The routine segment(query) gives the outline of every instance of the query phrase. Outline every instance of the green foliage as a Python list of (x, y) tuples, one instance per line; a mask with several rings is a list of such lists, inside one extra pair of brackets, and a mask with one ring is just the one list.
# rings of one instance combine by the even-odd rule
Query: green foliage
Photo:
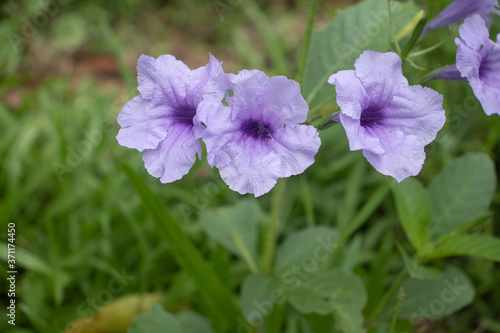
[[(276, 253), (276, 259), (273, 272), (276, 276), (287, 272), (294, 267), (301, 266), (307, 261), (312, 259), (319, 262), (319, 264), (327, 262), (330, 255), (338, 244), (338, 236), (336, 232), (333, 228), (324, 226), (317, 226), (298, 231), (288, 236), (284, 242), (279, 247)], [(303, 244), (298, 247), (297, 244)]]
[(178, 263), (195, 283), (211, 308), (215, 315), (216, 325), (221, 329), (225, 329), (235, 324), (235, 319), (239, 314), (239, 310), (234, 303), (229, 292), (221, 283), (212, 267), (201, 257), (191, 242), (183, 233), (178, 224), (164, 209), (159, 200), (147, 186), (141, 178), (127, 164), (123, 164), (124, 170), (135, 188), (142, 199), (144, 204), (156, 223), (157, 228), (162, 234), (167, 242), (172, 244), (174, 250), (172, 252)]
[[(378, 174), (359, 152), (351, 152), (341, 125), (320, 132), (322, 146), (315, 163), (300, 177), (290, 177), (277, 194), (244, 199), (227, 188), (215, 169), (211, 170), (204, 160), (196, 163), (189, 175), (172, 184), (162, 184), (144, 170), (140, 152), (121, 147), (116, 142), (118, 110), (136, 93), (135, 62), (139, 53), (155, 55), (171, 53), (192, 65), (204, 62), (209, 51), (223, 61), (226, 72), (256, 67), (269, 73), (292, 76), (310, 1), (251, 3), (243, 1), (183, 1), (163, 2), (105, 1), (98, 6), (85, 2), (59, 2), (59, 12), (36, 31), (36, 36), (16, 43), (8, 36), (23, 36), (23, 25), (56, 1), (3, 1), (0, 14), (0, 35), (7, 37), (0, 47), (0, 213), (3, 222), (16, 222), (16, 327), (0, 321), (1, 332), (71, 332), (71, 324), (94, 317), (115, 299), (134, 294), (159, 293), (164, 304), (155, 304), (149, 314), (138, 315), (128, 331), (295, 333), (356, 332), (389, 332), (394, 318), (393, 331), (413, 333), (424, 331), (456, 333), (478, 331), (500, 332), (498, 320), (500, 289), (500, 241), (497, 220), (499, 199), (495, 166), (500, 148), (500, 118), (485, 116), (467, 84), (435, 81), (428, 84), (443, 94), (449, 122), (429, 149), (420, 177), (407, 179), (399, 184)], [(352, 69), (355, 59), (365, 49), (396, 52), (395, 37), (404, 47), (409, 39), (420, 7), (432, 18), (450, 0), (391, 2), (392, 16), (389, 20), (387, 0), (366, 0), (339, 10), (330, 3), (320, 2), (321, 24), (332, 19), (326, 29), (313, 32), (302, 83), (302, 92), (310, 104), (311, 118), (334, 109), (335, 89), (325, 80), (337, 70)], [(429, 70), (454, 61), (456, 25), (416, 41), (408, 58)], [(94, 333), (124, 333), (124, 323), (120, 316), (104, 321), (113, 327), (90, 330)], [(103, 57), (108, 65), (83, 78), (80, 73)], [(412, 82), (427, 74), (405, 65), (404, 72)], [(0, 262), (8, 261), (6, 238), (0, 239)], [(2, 291), (7, 291), (7, 272), (1, 271)], [(137, 314), (137, 306), (129, 306), (119, 313)], [(401, 286), (403, 290), (400, 312), (395, 303)], [(492, 26), (492, 36), (499, 32), (498, 19)], [(271, 238), (271, 218), (278, 222)], [(414, 55), (441, 42), (438, 48)], [(395, 200), (386, 197), (390, 189)], [(213, 10), (216, 3), (224, 12)]]
[(430, 258), (435, 258), (456, 256), (463, 255), (474, 256), (498, 262), (500, 262), (500, 238), (482, 234), (467, 234), (465, 235), (457, 235), (445, 239), (437, 245), (434, 251), (430, 254)]
[(160, 331), (182, 333), (212, 333), (213, 331), (208, 321), (201, 316), (194, 313), (187, 312), (183, 312), (176, 315), (170, 313), (166, 311), (158, 304), (153, 304), (151, 307), (151, 312), (147, 314), (137, 316), (133, 323), (127, 331), (127, 333), (151, 333)]
[(361, 280), (355, 274), (337, 269), (336, 270), (326, 271), (315, 275), (301, 284), (289, 294), (289, 299), (296, 309), (303, 313), (315, 313), (323, 315), (334, 314), (335, 322), (337, 329), (344, 333), (365, 332), (362, 327), (363, 323), (363, 318), (361, 311), (366, 302), (366, 297)]
[(430, 240), (435, 240), (442, 236), (447, 234), (458, 228), (470, 219), (475, 217), (480, 214), (490, 205), (496, 186), (496, 176), (493, 162), (487, 155), (479, 153), (471, 153), (457, 159), (452, 163), (444, 168), (431, 182), (428, 189), (431, 206), (431, 220), (428, 226), (429, 236)]
[(202, 228), (207, 234), (211, 238), (219, 243), (229, 251), (251, 262), (255, 263), (257, 258), (257, 242), (258, 232), (257, 215), (251, 201), (243, 200), (234, 206), (222, 207), (215, 211), (204, 211), (200, 216), (199, 222)]
[(409, 178), (398, 184), (394, 181), (392, 189), (394, 194), (398, 214), (401, 220), (402, 225), (409, 239), (418, 251), (422, 251), (424, 247), (427, 237), (427, 231), (426, 227), (430, 219), (431, 211), (431, 206), (430, 199), (424, 187), (418, 179), (413, 178)]
[(316, 110), (326, 103), (334, 102), (335, 96), (335, 89), (326, 81), (330, 75), (340, 70), (354, 69), (353, 65), (355, 60), (363, 51), (368, 49), (381, 52), (387, 51), (390, 47), (392, 30), (399, 32), (418, 13), (418, 8), (411, 2), (402, 3), (398, 2), (391, 2), (392, 22), (391, 26), (387, 0), (367, 0), (343, 10), (339, 10), (335, 18), (325, 30), (315, 31), (312, 35), (302, 87), (302, 93), (309, 105), (311, 110)]
[(426, 279), (426, 280), (411, 278), (406, 279), (402, 284), (405, 296), (401, 307), (400, 318), (410, 318), (414, 320), (425, 318), (426, 319), (434, 319), (443, 317), (461, 309), (472, 302), (475, 295), (475, 289), (468, 276), (458, 268), (451, 266), (444, 270), (442, 277), (435, 279)]
[(442, 273), (435, 269), (423, 266), (418, 264), (414, 259), (410, 258), (404, 249), (398, 244), (399, 249), (403, 258), (405, 266), (408, 271), (409, 275), (413, 278), (420, 279), (434, 279), (440, 277)]

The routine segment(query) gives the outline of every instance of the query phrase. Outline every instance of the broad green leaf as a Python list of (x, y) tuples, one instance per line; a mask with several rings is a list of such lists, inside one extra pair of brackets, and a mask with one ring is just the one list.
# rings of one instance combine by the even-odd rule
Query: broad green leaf
[(159, 234), (175, 249), (171, 252), (177, 262), (197, 286), (200, 293), (211, 310), (214, 315), (212, 317), (219, 329), (223, 330), (238, 325), (237, 319), (241, 314), (228, 288), (221, 283), (212, 266), (210, 266), (193, 244), (190, 239), (186, 237), (177, 223), (167, 212), (158, 198), (134, 170), (128, 165), (123, 162), (122, 166), (130, 181), (141, 198), (146, 209), (151, 215), (155, 223)]
[(241, 288), (241, 297), (242, 311), (245, 318), (252, 326), (257, 327), (261, 325), (265, 317), (267, 317), (272, 312), (275, 305), (283, 303), (286, 299), (285, 292), (285, 288), (281, 288), (268, 277), (260, 274), (254, 274), (246, 277)]
[(463, 234), (448, 238), (439, 243), (434, 251), (428, 256), (431, 258), (435, 258), (466, 255), (470, 256), (474, 256), (495, 261), (500, 263), (500, 238), (489, 235), (479, 234)]
[(156, 303), (152, 305), (150, 313), (145, 314), (137, 316), (134, 320), (132, 324), (127, 331), (127, 333), (145, 333), (168, 332), (185, 333), (178, 318), (174, 315), (165, 311), (161, 305)]
[(321, 272), (310, 277), (302, 282), (299, 287), (289, 293), (289, 301), (300, 313), (316, 313), (322, 315), (333, 314), (335, 319), (335, 325), (341, 332), (350, 333), (359, 333), (364, 332), (362, 311), (367, 299), (362, 281), (355, 274), (339, 269), (329, 271)]
[(318, 267), (327, 263), (335, 247), (337, 246), (339, 237), (334, 228), (323, 226), (315, 226), (295, 232), (286, 238), (284, 242), (280, 245), (276, 253), (276, 257), (274, 270), (274, 274), (278, 275), (282, 274), (282, 279), (287, 279), (291, 275), (295, 275), (294, 271), (299, 270), (307, 270), (316, 271)]
[(429, 196), (423, 185), (415, 178), (408, 178), (400, 183), (394, 182), (391, 187), (394, 195), (398, 214), (407, 236), (418, 252), (422, 251), (425, 244), (427, 233), (426, 226), (430, 219), (431, 211), (431, 206)]
[[(240, 201), (234, 206), (223, 207), (213, 211), (205, 211), (200, 214), (200, 224), (204, 231), (213, 239), (219, 243), (228, 250), (237, 255), (243, 258), (245, 257), (245, 250), (249, 254), (254, 262), (256, 261), (256, 249), (258, 234), (258, 226), (254, 207), (249, 200)], [(245, 247), (243, 249), (236, 244)]]
[(472, 302), (475, 295), (475, 291), (474, 287), (466, 274), (456, 267), (449, 267), (444, 270), (442, 277), (430, 280), (424, 280), (412, 278), (407, 278), (402, 284), (405, 296), (401, 305), (400, 318), (409, 318), (412, 320), (418, 320), (419, 318), (434, 319), (443, 317), (461, 309)]
[(496, 176), (494, 168), (494, 164), (490, 157), (481, 153), (469, 153), (457, 159), (445, 167), (441, 171), (433, 180), (428, 189), (429, 194), (431, 201), (431, 220), (427, 226), (430, 239), (434, 241), (440, 237), (453, 231), (472, 218), (482, 213), (487, 209), (491, 202), (496, 185)]
[(410, 258), (406, 252), (403, 247), (398, 244), (398, 247), (403, 257), (404, 263), (411, 277), (418, 279), (435, 279), (441, 277), (442, 273), (435, 269), (423, 266), (418, 264), (414, 259)]
[[(354, 69), (354, 63), (356, 59), (363, 51), (368, 49), (381, 52), (388, 51), (392, 34), (388, 11), (388, 0), (366, 0), (344, 10), (339, 10), (335, 18), (326, 29), (313, 32), (307, 59), (302, 88), (303, 95), (310, 106), (310, 110), (314, 110), (329, 102), (333, 102), (335, 97), (335, 88), (327, 82), (329, 76), (340, 70), (347, 70)], [(411, 2), (403, 3), (390, 1), (395, 35), (404, 28), (418, 12), (418, 8)]]
[(204, 317), (196, 313), (192, 312), (183, 312), (176, 314), (180, 322), (183, 332), (188, 333), (213, 333), (213, 330), (211, 326), (209, 321)]

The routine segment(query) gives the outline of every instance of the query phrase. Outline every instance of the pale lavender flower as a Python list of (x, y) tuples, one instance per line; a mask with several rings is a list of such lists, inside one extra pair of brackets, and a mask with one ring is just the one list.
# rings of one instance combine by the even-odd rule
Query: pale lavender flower
[(487, 21), (488, 25), (491, 25), (491, 18), (489, 15), (493, 13), (500, 16), (500, 10), (495, 7), (499, 6), (498, 0), (456, 0), (443, 9), (425, 28), (422, 34), (423, 35), (429, 31), (443, 28), (463, 20), (466, 18), (475, 14), (479, 14)]
[(140, 95), (133, 98), (125, 104), (118, 116), (118, 123), (122, 126), (116, 139), (123, 146), (141, 151), (145, 150), (143, 157), (146, 168), (151, 175), (160, 178), (161, 183), (168, 183), (179, 179), (189, 172), (196, 159), (196, 154), (201, 157), (201, 145), (194, 131), (203, 131), (203, 127), (193, 121), (202, 98), (202, 90), (206, 83), (214, 76), (222, 72), (221, 63), (211, 55), (208, 64), (195, 70), (191, 70), (182, 62), (170, 55), (163, 55), (156, 59), (142, 54), (138, 61), (138, 88)]
[(489, 32), (484, 20), (479, 14), (466, 19), (459, 28), (460, 38), (456, 38), (455, 42), (458, 47), (456, 58), (456, 66), (462, 77), (466, 78), (471, 86), (475, 95), (480, 102), (486, 114), (490, 115), (494, 113), (500, 114), (500, 34), (498, 34), (496, 43), (489, 39)]
[(196, 120), (207, 126), (203, 134), (203, 140), (207, 148), (207, 159), (210, 165), (219, 169), (222, 179), (234, 190), (241, 194), (252, 193), (257, 197), (271, 190), (279, 178), (300, 174), (313, 163), (321, 142), (317, 131), (313, 126), (301, 125), (307, 119), (308, 107), (300, 92), (300, 84), (283, 76), (269, 77), (259, 70), (244, 70), (236, 74), (223, 74), (213, 79), (211, 96), (205, 99), (200, 105)]
[(443, 97), (434, 90), (417, 85), (409, 87), (408, 82), (402, 73), (402, 61), (395, 53), (380, 53), (367, 50), (355, 61), (355, 70), (340, 71), (329, 78), (328, 83), (335, 85), (337, 102), (341, 109), (340, 120), (345, 129), (351, 150), (363, 150), (363, 154), (376, 169), (383, 174), (392, 176), (399, 182), (409, 176), (417, 175), (421, 169), (425, 159), (424, 147), (432, 141), (445, 123), (445, 113), (442, 107)]

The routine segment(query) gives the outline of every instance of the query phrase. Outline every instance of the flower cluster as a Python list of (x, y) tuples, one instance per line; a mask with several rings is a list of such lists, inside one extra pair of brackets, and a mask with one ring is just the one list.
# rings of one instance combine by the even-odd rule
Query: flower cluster
[(259, 196), (271, 190), (278, 178), (299, 174), (311, 165), (321, 143), (316, 129), (312, 126), (299, 124), (307, 120), (308, 106), (301, 94), (299, 83), (282, 76), (268, 78), (261, 70), (243, 71), (236, 75), (223, 73), (220, 62), (212, 56), (206, 66), (191, 71), (184, 63), (169, 55), (161, 56), (157, 59), (142, 55), (138, 62), (138, 88), (140, 95), (129, 101), (123, 108), (118, 117), (118, 122), (122, 126), (116, 138), (121, 145), (144, 152), (143, 158), (147, 171), (164, 183), (174, 182), (188, 173), (197, 158), (202, 153), (200, 138), (207, 146), (207, 159), (210, 165), (219, 169), (223, 180), (234, 190), (242, 194), (249, 193)]
[[(312, 164), (321, 143), (316, 128), (305, 124), (309, 107), (300, 93), (300, 84), (283, 76), (270, 77), (258, 70), (242, 70), (237, 75), (224, 73), (220, 62), (212, 56), (206, 66), (191, 70), (182, 62), (167, 54), (157, 59), (143, 55), (138, 60), (138, 88), (140, 95), (126, 103), (118, 117), (121, 128), (116, 138), (121, 145), (144, 152), (143, 158), (147, 171), (165, 183), (176, 181), (186, 175), (202, 152), (200, 140), (205, 143), (208, 164), (219, 169), (222, 179), (234, 190), (242, 194), (249, 193), (259, 196), (271, 190), (279, 178), (300, 174)], [(419, 174), (425, 159), (425, 146), (434, 140), (445, 122), (442, 96), (434, 90), (417, 85), (410, 86), (402, 71), (402, 60), (394, 53), (380, 53), (368, 50), (361, 54), (354, 64), (355, 70), (344, 70), (331, 75), (328, 82), (335, 86), (337, 103), (341, 110), (330, 117), (330, 121), (340, 122), (345, 129), (351, 150), (362, 150), (365, 157), (380, 173), (392, 176), (398, 181)], [(438, 77), (453, 80), (467, 80), (488, 115), (500, 112), (500, 34), (495, 42), (489, 39), (490, 14), (500, 14), (497, 0), (455, 0), (430, 22), (421, 35), (465, 19), (459, 29), (460, 37), (455, 40), (457, 47), (456, 64), (441, 71)]]

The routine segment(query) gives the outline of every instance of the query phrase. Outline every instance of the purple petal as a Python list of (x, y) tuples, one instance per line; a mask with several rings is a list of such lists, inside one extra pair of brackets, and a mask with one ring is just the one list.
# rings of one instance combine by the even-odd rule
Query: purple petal
[(420, 140), (422, 148), (434, 140), (439, 130), (443, 127), (446, 120), (445, 113), (442, 107), (443, 101), (443, 96), (431, 89), (417, 85), (402, 88), (398, 91), (389, 105), (385, 108), (383, 113), (384, 117), (379, 124), (386, 129), (394, 131), (402, 131), (405, 136), (415, 136)]
[(201, 103), (196, 120), (202, 122), (207, 126), (203, 136), (203, 140), (207, 148), (207, 158), (209, 165), (217, 167), (224, 167), (239, 153), (238, 141), (234, 139), (233, 133), (238, 133), (242, 123), (236, 121), (232, 121), (231, 116), (231, 108), (222, 106), (220, 102), (216, 100), (215, 104), (208, 101)]
[(190, 90), (188, 96), (189, 102), (193, 105), (198, 105), (202, 100), (203, 93), (207, 83), (211, 79), (223, 73), (222, 67), (222, 63), (217, 60), (214, 56), (210, 54), (209, 63), (206, 65), (192, 71), (191, 71), (189, 79), (190, 83)]
[(375, 154), (368, 150), (363, 150), (363, 154), (376, 170), (385, 175), (393, 176), (399, 182), (408, 177), (417, 175), (420, 171), (425, 160), (425, 153), (419, 138), (415, 136), (404, 136), (402, 132), (391, 132), (385, 133), (381, 131), (377, 135), (381, 137), (386, 136), (383, 140), (383, 147), (385, 152), (382, 154)]
[(474, 14), (478, 13), (482, 15), (488, 15), (491, 13), (499, 14), (499, 11), (494, 7), (498, 6), (498, 0), (456, 0), (442, 10), (426, 27), (422, 34), (423, 35), (429, 31), (443, 28), (460, 21)]
[(170, 111), (168, 108), (163, 106), (157, 107), (148, 100), (143, 99), (140, 95), (135, 97), (125, 104), (118, 116), (118, 123), (122, 126), (116, 137), (120, 145), (141, 151), (145, 149), (155, 149), (161, 141), (167, 136), (168, 129), (171, 123), (169, 119), (165, 117)]
[(480, 70), (480, 76), (472, 78), (469, 82), (473, 90), (474, 94), (478, 99), (487, 115), (500, 114), (500, 43), (497, 42), (495, 47), (487, 58), (483, 60)]
[[(248, 137), (246, 138), (240, 137), (236, 155), (232, 157), (231, 162), (224, 167), (219, 167), (220, 173), (223, 180), (228, 184), (231, 189), (236, 191), (241, 194), (252, 193), (257, 197), (268, 192), (273, 188), (281, 174), (281, 163), (272, 150), (263, 142), (256, 142)], [(226, 153), (231, 154), (234, 152), (228, 149)]]
[(362, 53), (355, 63), (356, 75), (361, 81), (370, 99), (370, 107), (375, 108), (383, 108), (392, 98), (395, 91), (404, 86), (408, 86), (408, 82), (402, 74), (402, 62), (399, 56), (392, 52), (384, 53), (380, 53), (369, 50)]
[(436, 78), (453, 81), (465, 81), (467, 80), (463, 77), (462, 77), (455, 64), (442, 69), (439, 69), (427, 76), (430, 78)]
[(462, 40), (470, 47), (476, 51), (479, 51), (482, 47), (487, 48), (491, 48), (493, 43), (489, 38), (489, 31), (485, 24), (484, 19), (479, 15), (475, 15), (468, 18), (460, 25), (459, 29), (459, 33)]
[(346, 132), (349, 142), (349, 146), (351, 151), (362, 150), (367, 150), (372, 152), (375, 154), (380, 154), (384, 153), (384, 149), (381, 144), (380, 139), (377, 137), (375, 132), (371, 131), (369, 127), (361, 126), (361, 123), (359, 119), (354, 119), (342, 113), (341, 112), (340, 119), (342, 124)]
[(467, 78), (469, 81), (475, 78), (479, 78), (479, 70), (481, 65), (482, 59), (481, 55), (470, 47), (460, 39), (456, 38), (455, 42), (458, 46), (456, 58), (456, 66), (459, 71), (463, 77)]
[(321, 143), (317, 130), (313, 126), (303, 125), (297, 125), (295, 126), (287, 126), (278, 131), (275, 132), (273, 140), (268, 141), (268, 143), (281, 162), (281, 166), (280, 177), (288, 177), (292, 175), (302, 174), (308, 167), (314, 163), (314, 157), (318, 151)]
[(137, 72), (138, 70), (138, 88), (143, 98), (151, 100), (155, 105), (163, 104), (181, 108), (186, 107), (188, 103), (186, 99), (189, 87), (189, 79), (191, 71), (182, 61), (178, 60), (172, 55), (162, 55), (157, 59), (145, 55), (141, 55), (138, 61)]
[(182, 178), (186, 174), (187, 174), (193, 165), (196, 159), (196, 153), (201, 151), (199, 140), (194, 138), (193, 128), (182, 124), (177, 124), (170, 127), (166, 139), (161, 142), (156, 149), (149, 149), (145, 151), (143, 158), (146, 168), (151, 175), (160, 179), (161, 183), (169, 183)]
[(336, 97), (337, 103), (341, 109), (342, 113), (354, 119), (360, 119), (362, 111), (368, 107), (370, 103), (370, 99), (367, 94), (360, 80), (356, 75), (354, 70), (347, 70), (343, 71), (340, 71), (335, 74), (331, 75), (328, 81), (331, 84), (335, 85), (336, 91)]
[(261, 112), (263, 120), (272, 121), (277, 121), (277, 125), (282, 126), (286, 124), (293, 125), (307, 121), (308, 106), (301, 94), (299, 83), (282, 76), (276, 76), (270, 78), (266, 83), (258, 88), (258, 102)]
[[(218, 138), (225, 143), (221, 144), (213, 137), (204, 140), (212, 153), (225, 157), (214, 159), (221, 164), (216, 165), (220, 170), (221, 177), (231, 188), (241, 194), (252, 193), (257, 197), (270, 191), (276, 183), (278, 178), (299, 174), (314, 163), (314, 157), (318, 150), (321, 143), (315, 127), (304, 125), (297, 125), (284, 128), (276, 132), (274, 138), (266, 141), (256, 140), (249, 136), (245, 136), (238, 132)], [(213, 150), (213, 144), (217, 144), (217, 151)]]

